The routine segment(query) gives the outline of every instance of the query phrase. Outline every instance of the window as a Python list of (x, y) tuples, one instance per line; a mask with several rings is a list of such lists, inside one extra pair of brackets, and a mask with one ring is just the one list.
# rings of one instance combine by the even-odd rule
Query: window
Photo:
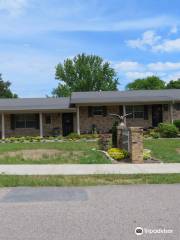
[(91, 107), (92, 106), (88, 107), (88, 113), (89, 117), (91, 117), (95, 115), (104, 116), (108, 115), (107, 114), (107, 110), (106, 106), (95, 106)]
[(180, 110), (180, 103), (176, 103), (175, 105), (174, 103), (174, 109), (176, 110)]
[(103, 115), (103, 107), (101, 106), (97, 106), (92, 108), (93, 115)]
[(133, 106), (126, 106), (126, 114), (131, 114), (126, 117), (128, 118), (133, 118)]
[(46, 114), (45, 117), (45, 123), (47, 124), (51, 124), (51, 115), (50, 114)]
[(36, 119), (35, 114), (19, 114), (15, 115), (15, 128), (36, 128)]
[(129, 118), (144, 118), (144, 106), (142, 105), (139, 105), (135, 106), (126, 106), (126, 114), (130, 114), (130, 115), (126, 117)]
[(134, 118), (144, 118), (144, 106), (140, 105), (141, 106), (134, 106)]

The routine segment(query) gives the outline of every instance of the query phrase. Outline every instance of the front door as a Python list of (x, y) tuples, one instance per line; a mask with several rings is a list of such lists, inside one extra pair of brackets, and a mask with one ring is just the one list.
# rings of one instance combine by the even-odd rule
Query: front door
[(157, 127), (160, 122), (161, 124), (163, 120), (162, 111), (162, 106), (161, 104), (157, 105), (159, 104), (155, 105), (152, 105), (152, 125), (153, 127)]
[(62, 116), (62, 122), (63, 136), (67, 136), (69, 134), (73, 132), (73, 113), (63, 113)]

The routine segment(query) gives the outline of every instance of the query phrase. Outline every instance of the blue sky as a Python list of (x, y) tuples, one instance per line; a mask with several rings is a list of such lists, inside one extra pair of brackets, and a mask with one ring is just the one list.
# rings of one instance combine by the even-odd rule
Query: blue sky
[(139, 77), (143, 77), (154, 74), (158, 75), (166, 81), (174, 79), (180, 78), (180, 0), (160, 0), (156, 1), (148, 0), (68, 0), (0, 0), (0, 71), (3, 75), (3, 78), (12, 82), (12, 90), (17, 93), (20, 97), (42, 97), (46, 95), (50, 95), (53, 88), (57, 86), (58, 82), (55, 78), (55, 66), (66, 58), (74, 56), (79, 53), (95, 54), (99, 55), (111, 63), (118, 73), (120, 84), (119, 89), (123, 89), (127, 83)]

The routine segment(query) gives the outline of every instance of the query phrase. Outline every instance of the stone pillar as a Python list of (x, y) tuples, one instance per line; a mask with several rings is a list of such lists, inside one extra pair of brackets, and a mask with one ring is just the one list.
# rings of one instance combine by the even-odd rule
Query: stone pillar
[(145, 162), (143, 160), (143, 129), (139, 127), (130, 127), (129, 130), (130, 131), (129, 136), (130, 152), (130, 156), (132, 163), (141, 163)]
[(117, 129), (117, 148), (121, 148), (122, 150), (123, 147), (123, 143), (122, 145), (123, 141), (123, 129), (125, 129), (126, 128), (124, 124), (118, 124)]

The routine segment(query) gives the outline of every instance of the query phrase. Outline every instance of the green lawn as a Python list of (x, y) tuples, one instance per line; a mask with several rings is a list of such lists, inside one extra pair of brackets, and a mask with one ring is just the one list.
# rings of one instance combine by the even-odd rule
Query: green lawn
[[(112, 163), (101, 153), (96, 150), (98, 147), (96, 142), (82, 142), (84, 141), (79, 142), (67, 141), (69, 142), (64, 142), (58, 143), (60, 142), (48, 143), (10, 143), (0, 144), (0, 164), (48, 164), (52, 163), (57, 164), (74, 163), (81, 164)], [(48, 153), (56, 150), (56, 154), (49, 156)], [(24, 154), (27, 154), (28, 151), (28, 156), (24, 157)], [(39, 157), (39, 151), (42, 152)]]
[(144, 143), (144, 147), (149, 149), (152, 150), (153, 157), (157, 159), (161, 160), (168, 163), (179, 162), (180, 164), (180, 139), (151, 139), (149, 140), (145, 140)]
[(28, 186), (32, 186), (36, 187), (41, 186), (89, 186), (106, 185), (110, 185), (133, 184), (167, 184), (180, 183), (180, 174), (139, 174), (135, 175), (101, 175), (73, 176), (16, 176), (0, 175), (0, 187), (7, 187)]

